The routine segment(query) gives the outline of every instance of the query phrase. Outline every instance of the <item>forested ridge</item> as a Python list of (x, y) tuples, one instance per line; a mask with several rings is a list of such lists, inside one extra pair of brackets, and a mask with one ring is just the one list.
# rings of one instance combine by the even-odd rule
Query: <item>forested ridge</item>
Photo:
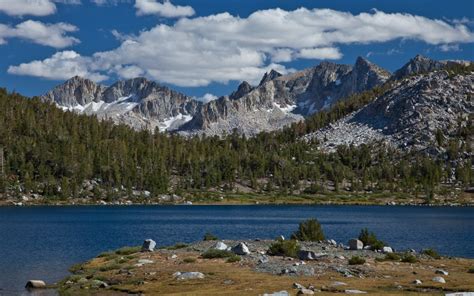
[[(236, 184), (250, 188), (256, 192), (277, 192), (285, 194), (313, 193), (323, 193), (327, 191), (378, 192), (386, 191), (420, 193), (429, 198), (442, 189), (442, 182), (465, 187), (472, 183), (473, 176), (469, 162), (459, 162), (453, 167), (450, 161), (463, 154), (469, 148), (457, 146), (456, 137), (445, 143), (448, 150), (448, 159), (434, 158), (418, 153), (401, 152), (379, 143), (357, 147), (339, 147), (336, 153), (327, 154), (318, 150), (315, 142), (302, 141), (301, 136), (317, 130), (358, 109), (389, 89), (392, 82), (342, 101), (329, 110), (320, 112), (281, 131), (261, 133), (255, 137), (247, 138), (236, 133), (222, 137), (201, 137), (185, 138), (178, 135), (134, 130), (129, 127), (70, 112), (64, 112), (52, 105), (43, 103), (35, 98), (29, 99), (15, 93), (8, 93), (6, 89), (0, 89), (0, 145), (4, 151), (4, 172), (0, 178), (0, 192), (12, 195), (23, 193), (36, 193), (47, 197), (64, 198), (77, 197), (84, 193), (82, 184), (87, 180), (96, 180), (101, 186), (94, 189), (95, 197), (113, 199), (117, 188), (127, 192), (134, 190), (149, 190), (152, 197), (164, 193), (179, 193), (184, 191), (220, 189), (224, 191), (233, 191)], [(472, 133), (472, 126), (460, 128), (457, 137), (465, 138)]]

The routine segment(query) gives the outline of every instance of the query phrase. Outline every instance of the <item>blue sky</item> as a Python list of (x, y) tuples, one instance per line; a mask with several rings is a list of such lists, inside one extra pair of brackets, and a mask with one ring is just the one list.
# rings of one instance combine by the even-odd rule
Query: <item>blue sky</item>
[(218, 96), (231, 93), (243, 79), (256, 84), (262, 74), (273, 67), (284, 73), (313, 66), (324, 60), (340, 63), (353, 64), (357, 56), (362, 56), (391, 71), (400, 67), (410, 58), (419, 53), (435, 59), (474, 59), (474, 0), (431, 1), (423, 0), (398, 1), (285, 0), (176, 0), (164, 2), (160, 0), (0, 0), (0, 78), (0, 86), (31, 96), (41, 94), (73, 75), (85, 76), (105, 84), (139, 75), (153, 79), (192, 96), (201, 97), (208, 93)]

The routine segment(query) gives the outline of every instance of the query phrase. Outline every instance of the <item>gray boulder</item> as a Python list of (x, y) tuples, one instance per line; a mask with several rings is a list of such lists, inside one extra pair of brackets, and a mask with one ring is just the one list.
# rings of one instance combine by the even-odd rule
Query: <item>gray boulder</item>
[(298, 253), (298, 258), (301, 260), (317, 260), (321, 258), (325, 257), (328, 255), (325, 253), (316, 253), (312, 251), (306, 250), (300, 250)]
[(441, 269), (439, 269), (435, 271), (436, 274), (445, 275), (445, 276), (450, 274), (446, 271)]
[(282, 290), (284, 291), (280, 291), (271, 293), (266, 293), (262, 295), (264, 296), (290, 296), (289, 292)]
[(213, 247), (213, 249), (220, 250), (227, 250), (228, 248), (228, 247), (225, 243), (221, 242), (217, 242)]
[(172, 275), (178, 280), (186, 280), (197, 279), (201, 279), (205, 278), (205, 275), (203, 273), (199, 272), (177, 272)]
[(388, 246), (384, 246), (382, 250), (383, 253), (393, 253), (393, 249), (392, 248)]
[(25, 288), (29, 289), (46, 288), (46, 285), (44, 281), (38, 280), (29, 280), (25, 286)]
[(306, 287), (296, 282), (294, 284), (293, 282), (293, 287), (296, 289), (303, 289)]
[(155, 241), (151, 239), (146, 239), (148, 240), (145, 240), (142, 246), (141, 252), (153, 252), (155, 247), (156, 247), (156, 243)]
[(367, 294), (367, 292), (359, 290), (352, 289), (349, 289), (345, 290), (345, 293), (348, 294)]
[(296, 294), (299, 295), (314, 295), (314, 291), (303, 287), (304, 288), (299, 289), (298, 293)]
[(357, 239), (352, 239), (350, 240), (349, 241), (349, 249), (352, 250), (362, 250), (364, 245), (363, 246), (363, 242)]
[(422, 281), (418, 279), (415, 279), (413, 282), (413, 284), (417, 285), (421, 285), (422, 283)]
[(432, 280), (433, 282), (442, 283), (446, 283), (445, 279), (443, 277), (437, 276), (438, 277), (434, 277)]
[(233, 253), (237, 254), (238, 255), (246, 255), (250, 254), (250, 251), (245, 243), (241, 242), (235, 246), (231, 249)]

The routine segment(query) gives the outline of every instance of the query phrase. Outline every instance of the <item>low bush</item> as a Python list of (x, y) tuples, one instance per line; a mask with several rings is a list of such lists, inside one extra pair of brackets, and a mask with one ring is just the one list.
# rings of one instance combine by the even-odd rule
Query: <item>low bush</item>
[(182, 243), (178, 243), (173, 246), (170, 246), (165, 249), (169, 250), (175, 250), (184, 248), (188, 247), (188, 244)]
[(363, 228), (365, 229), (362, 229), (359, 235), (358, 239), (363, 242), (364, 246), (370, 245), (371, 246), (373, 250), (378, 250), (382, 249), (385, 245), (385, 243), (377, 238), (377, 237), (374, 232), (369, 232), (368, 228)]
[(292, 234), (291, 238), (296, 240), (305, 241), (321, 241), (325, 239), (324, 233), (322, 228), (318, 220), (316, 219), (309, 219), (300, 223), (297, 231)]
[(470, 267), (468, 271), (468, 273), (474, 273), (474, 267)]
[(113, 270), (120, 269), (121, 265), (116, 262), (111, 262), (111, 263), (104, 265), (99, 268), (100, 271), (103, 272)]
[(194, 263), (196, 262), (196, 258), (191, 257), (187, 257), (183, 259), (183, 262), (186, 263)]
[(110, 260), (115, 258), (119, 256), (114, 252), (112, 251), (107, 251), (109, 252), (104, 252), (98, 255), (97, 257), (100, 258), (104, 258), (106, 260)]
[(401, 260), (401, 256), (399, 254), (395, 253), (387, 253), (383, 258), (379, 257), (375, 259), (375, 260), (379, 262), (390, 261), (399, 261)]
[(284, 256), (296, 258), (300, 249), (300, 247), (297, 241), (292, 239), (293, 240), (279, 240), (274, 243), (269, 247), (268, 254), (276, 256)]
[(396, 253), (388, 253), (386, 254), (384, 259), (387, 261), (400, 261), (401, 259), (400, 255)]
[(210, 250), (208, 250), (202, 254), (202, 257), (206, 259), (221, 258), (226, 258), (230, 257), (234, 255), (235, 254), (231, 252), (226, 250), (208, 249)]
[(414, 255), (407, 253), (406, 254), (405, 253), (401, 259), (401, 262), (410, 263), (416, 263), (418, 261), (416, 257)]
[(365, 263), (367, 261), (363, 258), (358, 256), (353, 256), (353, 257), (349, 259), (349, 265), (361, 265)]
[(124, 247), (114, 252), (118, 255), (130, 255), (141, 251), (141, 247), (140, 246), (136, 246), (134, 247)]
[(228, 256), (227, 262), (230, 263), (237, 262), (241, 261), (241, 257), (237, 255), (233, 255), (229, 257)]
[(441, 257), (437, 251), (433, 249), (426, 249), (422, 251), (422, 255), (423, 254), (427, 255), (435, 259), (440, 259)]
[(219, 239), (218, 237), (209, 232), (208, 232), (204, 235), (203, 240), (204, 241), (214, 241)]

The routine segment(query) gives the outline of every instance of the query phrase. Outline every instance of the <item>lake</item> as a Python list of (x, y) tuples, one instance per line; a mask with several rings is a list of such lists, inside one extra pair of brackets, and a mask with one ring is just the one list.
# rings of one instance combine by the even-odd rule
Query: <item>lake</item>
[(115, 249), (124, 246), (141, 245), (144, 239), (153, 238), (159, 246), (170, 245), (180, 242), (190, 242), (202, 239), (203, 235), (208, 231), (224, 239), (253, 238), (274, 238), (279, 235), (289, 236), (296, 228), (301, 219), (318, 218), (322, 225), (327, 237), (346, 244), (350, 238), (357, 237), (361, 228), (367, 227), (391, 246), (397, 249), (413, 248), (418, 250), (422, 248), (434, 248), (442, 254), (474, 258), (474, 208), (439, 207), (364, 206), (265, 206), (134, 206), (124, 207), (116, 206), (24, 207), (0, 207), (0, 295), (17, 295), (23, 291), (24, 284), (30, 279), (41, 279), (49, 283), (58, 281), (68, 274), (67, 270), (72, 264), (89, 259), (104, 251)]

